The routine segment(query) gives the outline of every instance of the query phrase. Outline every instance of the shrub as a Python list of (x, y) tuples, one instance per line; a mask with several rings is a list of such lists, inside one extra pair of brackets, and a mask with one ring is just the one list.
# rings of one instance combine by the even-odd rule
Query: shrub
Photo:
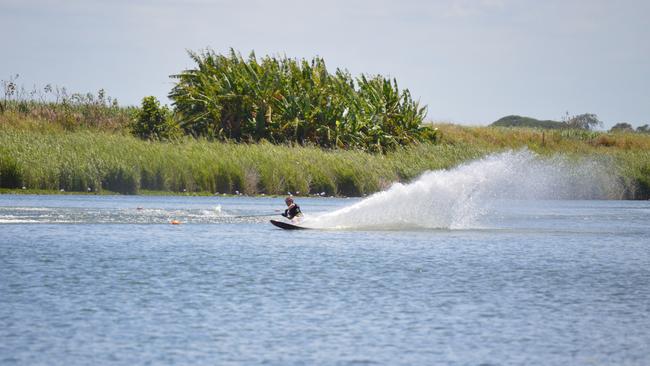
[(201, 54), (189, 53), (198, 66), (173, 76), (178, 81), (170, 93), (181, 126), (185, 132), (192, 135), (225, 140), (254, 141), (266, 140), (275, 143), (315, 144), (322, 147), (359, 148), (370, 151), (382, 151), (423, 139), (431, 141), (434, 136), (430, 131), (421, 132), (421, 124), (426, 114), (426, 109), (413, 100), (408, 89), (399, 90), (396, 80), (377, 75), (373, 76), (363, 75), (355, 79), (346, 71), (328, 72), (323, 59), (301, 60), (285, 58), (265, 57), (259, 60), (253, 54), (246, 60), (232, 50), (229, 55), (219, 55), (209, 50)]
[(634, 132), (634, 130), (631, 124), (625, 122), (621, 122), (616, 124), (610, 129), (610, 132)]
[(171, 111), (165, 106), (161, 107), (159, 102), (154, 96), (143, 97), (141, 109), (136, 113), (136, 117), (131, 129), (134, 135), (143, 139), (162, 140), (168, 140), (179, 136), (180, 132), (178, 125), (174, 120)]
[(600, 126), (603, 124), (598, 118), (596, 114), (585, 113), (572, 117), (568, 119), (567, 124), (570, 128), (586, 130), (590, 130), (595, 127)]

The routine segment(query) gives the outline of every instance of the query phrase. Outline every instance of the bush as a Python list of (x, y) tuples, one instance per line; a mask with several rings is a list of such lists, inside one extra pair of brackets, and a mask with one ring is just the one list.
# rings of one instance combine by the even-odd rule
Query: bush
[(141, 109), (136, 113), (136, 117), (131, 129), (134, 135), (143, 139), (160, 140), (168, 140), (180, 136), (180, 129), (174, 120), (171, 111), (165, 106), (161, 107), (159, 101), (153, 96), (143, 97)]
[(265, 57), (259, 60), (252, 54), (247, 60), (232, 50), (229, 55), (219, 55), (209, 50), (201, 54), (189, 53), (198, 66), (173, 76), (177, 81), (169, 96), (172, 100), (182, 128), (188, 134), (216, 139), (250, 142), (264, 140), (274, 143), (297, 143), (303, 145), (316, 145), (328, 148), (361, 149), (369, 151), (383, 151), (423, 139), (431, 141), (435, 135), (428, 131), (420, 133), (426, 112), (412, 97), (408, 89), (399, 89), (396, 80), (377, 75), (354, 78), (346, 71), (337, 69), (333, 74), (328, 71), (323, 59), (301, 60), (285, 58)]
[(631, 124), (625, 122), (621, 122), (616, 124), (610, 129), (610, 132), (634, 132), (634, 130)]
[(567, 124), (570, 128), (585, 130), (590, 130), (598, 126), (602, 126), (603, 123), (598, 118), (596, 114), (585, 113), (580, 115), (574, 116), (568, 119)]
[(492, 123), (490, 126), (499, 127), (528, 127), (532, 128), (553, 129), (558, 129), (567, 128), (567, 124), (563, 122), (548, 120), (538, 120), (533, 118), (515, 115), (511, 115), (502, 118)]

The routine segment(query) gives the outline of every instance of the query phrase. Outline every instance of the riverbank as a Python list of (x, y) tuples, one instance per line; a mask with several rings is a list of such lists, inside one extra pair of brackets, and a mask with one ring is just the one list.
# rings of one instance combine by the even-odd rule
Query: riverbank
[(28, 129), (5, 124), (0, 131), (0, 187), (5, 188), (0, 193), (78, 192), (136, 194), (223, 194), (268, 195), (277, 194), (361, 196), (379, 191), (396, 182), (409, 182), (427, 170), (447, 169), (494, 152), (526, 148), (544, 156), (563, 154), (573, 159), (588, 158), (606, 161), (626, 189), (622, 198), (648, 199), (650, 190), (650, 135), (635, 133), (611, 133), (569, 130), (557, 131), (516, 128), (472, 127), (444, 124), (432, 125), (441, 133), (438, 144), (423, 143), (381, 154), (344, 150), (325, 150), (317, 147), (258, 144), (234, 144), (187, 138), (169, 142), (144, 141), (126, 134), (92, 130), (65, 131), (54, 129)]

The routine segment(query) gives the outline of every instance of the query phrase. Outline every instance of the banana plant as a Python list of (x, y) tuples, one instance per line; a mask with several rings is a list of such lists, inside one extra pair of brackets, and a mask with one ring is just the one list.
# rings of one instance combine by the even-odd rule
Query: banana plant
[(423, 140), (430, 140), (431, 131), (423, 132), (422, 122), (426, 115), (426, 109), (413, 100), (408, 89), (400, 90), (396, 80), (376, 75), (353, 78), (348, 71), (339, 69), (332, 73), (328, 72), (324, 59), (316, 57), (311, 60), (266, 56), (260, 59), (252, 52), (246, 60), (232, 49), (223, 56), (207, 49), (201, 53), (188, 52), (196, 67), (171, 76), (177, 81), (169, 95), (172, 100), (177, 119), (185, 132), (195, 136), (242, 141), (258, 141), (263, 139), (276, 143), (314, 144), (328, 148), (358, 148), (370, 151), (381, 151)]

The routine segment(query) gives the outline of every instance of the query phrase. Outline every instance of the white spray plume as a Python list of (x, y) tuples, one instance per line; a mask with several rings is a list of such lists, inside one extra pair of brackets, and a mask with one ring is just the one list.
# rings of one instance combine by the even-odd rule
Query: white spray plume
[(622, 191), (616, 176), (605, 162), (584, 159), (577, 161), (561, 156), (545, 158), (526, 150), (495, 154), (451, 169), (427, 172), (410, 184), (397, 183), (385, 191), (377, 193), (348, 207), (306, 219), (303, 225), (315, 228), (354, 228), (365, 229), (432, 228), (446, 229), (473, 228), (479, 217), (485, 214), (489, 201), (500, 199), (595, 199), (618, 198)]

